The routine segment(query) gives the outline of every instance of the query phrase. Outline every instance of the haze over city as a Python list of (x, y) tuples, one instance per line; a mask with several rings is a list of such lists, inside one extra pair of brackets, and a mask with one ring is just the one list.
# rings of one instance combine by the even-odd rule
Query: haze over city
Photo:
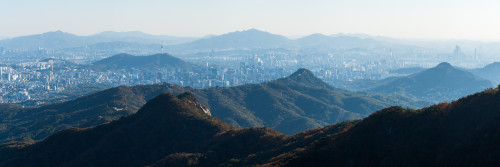
[(316, 1), (286, 0), (256, 0), (248, 1), (217, 0), (211, 1), (192, 0), (178, 1), (146, 0), (142, 1), (128, 0), (119, 0), (101, 1), (97, 0), (77, 1), (51, 0), (42, 1), (34, 0), (0, 1), (0, 36), (15, 37), (59, 30), (80, 35), (90, 35), (105, 31), (140, 31), (152, 34), (194, 37), (201, 37), (212, 34), (218, 35), (233, 31), (254, 28), (291, 37), (297, 37), (317, 33), (327, 34), (348, 33), (359, 33), (399, 38), (424, 39), (460, 39), (498, 41), (500, 37), (499, 31), (500, 23), (497, 18), (500, 14), (500, 2), (492, 0), (480, 0), (476, 1), (460, 0), (426, 0), (418, 1), (384, 0), (379, 1), (365, 0), (338, 1), (320, 0)]
[(348, 0), (185, 0), (181, 1), (167, 0), (1, 0), (0, 5), (0, 167), (109, 166), (132, 167), (150, 167), (261, 166), (269, 167), (392, 166), (500, 166), (500, 20), (500, 1), (482, 0)]

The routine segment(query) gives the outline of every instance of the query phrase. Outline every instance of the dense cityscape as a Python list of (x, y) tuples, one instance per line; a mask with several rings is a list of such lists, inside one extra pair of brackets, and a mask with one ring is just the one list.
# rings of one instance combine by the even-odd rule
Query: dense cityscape
[[(265, 49), (224, 51), (216, 52), (212, 50), (195, 54), (188, 54), (180, 55), (184, 61), (196, 64), (192, 69), (183, 69), (164, 67), (110, 70), (110, 69), (98, 70), (91, 67), (92, 62), (112, 56), (122, 50), (102, 50), (95, 52), (69, 50), (52, 50), (39, 48), (35, 50), (2, 50), (2, 58), (4, 63), (0, 69), (0, 103), (20, 103), (24, 105), (39, 105), (47, 102), (62, 101), (101, 89), (123, 85), (127, 86), (153, 84), (164, 82), (176, 84), (183, 87), (203, 88), (214, 87), (227, 87), (253, 83), (260, 83), (288, 76), (298, 68), (307, 67), (318, 77), (327, 82), (340, 88), (357, 90), (356, 85), (351, 84), (352, 81), (361, 80), (378, 80), (393, 76), (401, 76), (410, 74), (411, 72), (399, 71), (395, 69), (408, 68), (428, 68), (442, 61), (458, 57), (468, 60), (467, 66), (482, 65), (476, 51), (473, 55), (462, 52), (461, 47), (457, 46), (452, 52), (438, 56), (434, 53), (423, 53), (419, 50), (400, 51), (399, 55), (406, 56), (397, 56), (391, 48), (372, 50), (357, 49), (343, 50), (334, 50), (329, 53), (321, 52), (310, 52), (306, 53), (292, 49)], [(124, 50), (131, 53), (146, 56), (160, 50), (156, 48), (151, 50)], [(418, 55), (432, 57), (427, 59), (415, 60), (414, 57)]]

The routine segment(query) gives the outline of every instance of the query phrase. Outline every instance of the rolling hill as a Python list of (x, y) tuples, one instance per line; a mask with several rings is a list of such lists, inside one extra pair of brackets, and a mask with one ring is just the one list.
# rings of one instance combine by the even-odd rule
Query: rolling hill
[(128, 54), (121, 54), (115, 55), (95, 62), (89, 67), (95, 70), (106, 70), (127, 69), (148, 69), (153, 70), (157, 68), (168, 68), (189, 69), (196, 65), (194, 65), (186, 62), (180, 59), (165, 53), (166, 54), (157, 54), (146, 56), (135, 56)]
[(452, 66), (448, 63), (441, 63), (435, 67), (407, 76), (396, 79), (393, 79), (389, 82), (370, 89), (368, 91), (383, 93), (402, 94), (422, 100), (438, 102), (455, 100), (461, 97), (484, 90), (493, 86), (492, 82), (475, 75), (469, 72), (458, 69)]

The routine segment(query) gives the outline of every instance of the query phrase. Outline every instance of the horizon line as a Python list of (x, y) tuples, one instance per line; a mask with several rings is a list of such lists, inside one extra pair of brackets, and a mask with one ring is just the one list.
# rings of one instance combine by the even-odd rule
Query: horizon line
[[(199, 36), (187, 36), (167, 34), (161, 34), (149, 33), (144, 31), (138, 30), (123, 31), (109, 30), (100, 31), (95, 33), (87, 34), (80, 34), (67, 31), (64, 31), (60, 29), (47, 31), (39, 33), (25, 34), (26, 35), (10, 36), (0, 35), (0, 41), (23, 37), (38, 35), (49, 33), (61, 32), (82, 37), (92, 36), (107, 32), (118, 33), (131, 33), (136, 32), (154, 36), (166, 36), (182, 38), (196, 38), (200, 39), (210, 37), (223, 35), (238, 32), (242, 32), (252, 30), (256, 30), (262, 32), (266, 32), (275, 35), (279, 35), (291, 40), (295, 40), (313, 35), (318, 34), (331, 37), (338, 36), (352, 36), (364, 39), (371, 38), (386, 38), (398, 40), (402, 40), (418, 42), (440, 42), (459, 41), (480, 42), (491, 43), (496, 42), (500, 42), (500, 39), (487, 39), (475, 38), (477, 39), (469, 38), (423, 38), (401, 37), (397, 37), (381, 35), (378, 34), (376, 35), (366, 33), (356, 32), (358, 33), (344, 32), (339, 32), (331, 34), (327, 34), (319, 32), (312, 33), (304, 35), (286, 35), (277, 33), (269, 32), (270, 31), (254, 28), (247, 28), (249, 29), (238, 30), (227, 32), (221, 34), (211, 33), (205, 35)], [(361, 36), (368, 36), (366, 37), (359, 37)]]

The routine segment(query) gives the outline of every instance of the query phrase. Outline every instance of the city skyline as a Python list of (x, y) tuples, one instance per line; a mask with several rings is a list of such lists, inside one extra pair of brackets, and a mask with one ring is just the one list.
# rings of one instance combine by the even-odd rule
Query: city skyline
[(51, 0), (42, 2), (29, 0), (0, 2), (4, 9), (0, 10), (0, 36), (16, 37), (59, 30), (85, 36), (105, 31), (141, 31), (150, 34), (195, 37), (201, 37), (212, 34), (220, 35), (228, 32), (239, 31), (254, 28), (276, 34), (280, 34), (289, 37), (303, 36), (315, 33), (329, 34), (346, 33), (359, 33), (377, 36), (412, 39), (458, 39), (500, 41), (500, 36), (496, 31), (500, 27), (500, 22), (495, 21), (495, 16), (500, 15), (499, 2), (487, 0), (475, 1), (453, 1), (449, 0), (408, 2), (388, 0), (374, 2), (363, 0), (358, 0), (346, 2), (318, 1), (311, 2), (301, 1), (230, 1), (220, 0), (207, 2), (192, 0), (179, 2), (150, 0), (146, 1), (70, 1)]

